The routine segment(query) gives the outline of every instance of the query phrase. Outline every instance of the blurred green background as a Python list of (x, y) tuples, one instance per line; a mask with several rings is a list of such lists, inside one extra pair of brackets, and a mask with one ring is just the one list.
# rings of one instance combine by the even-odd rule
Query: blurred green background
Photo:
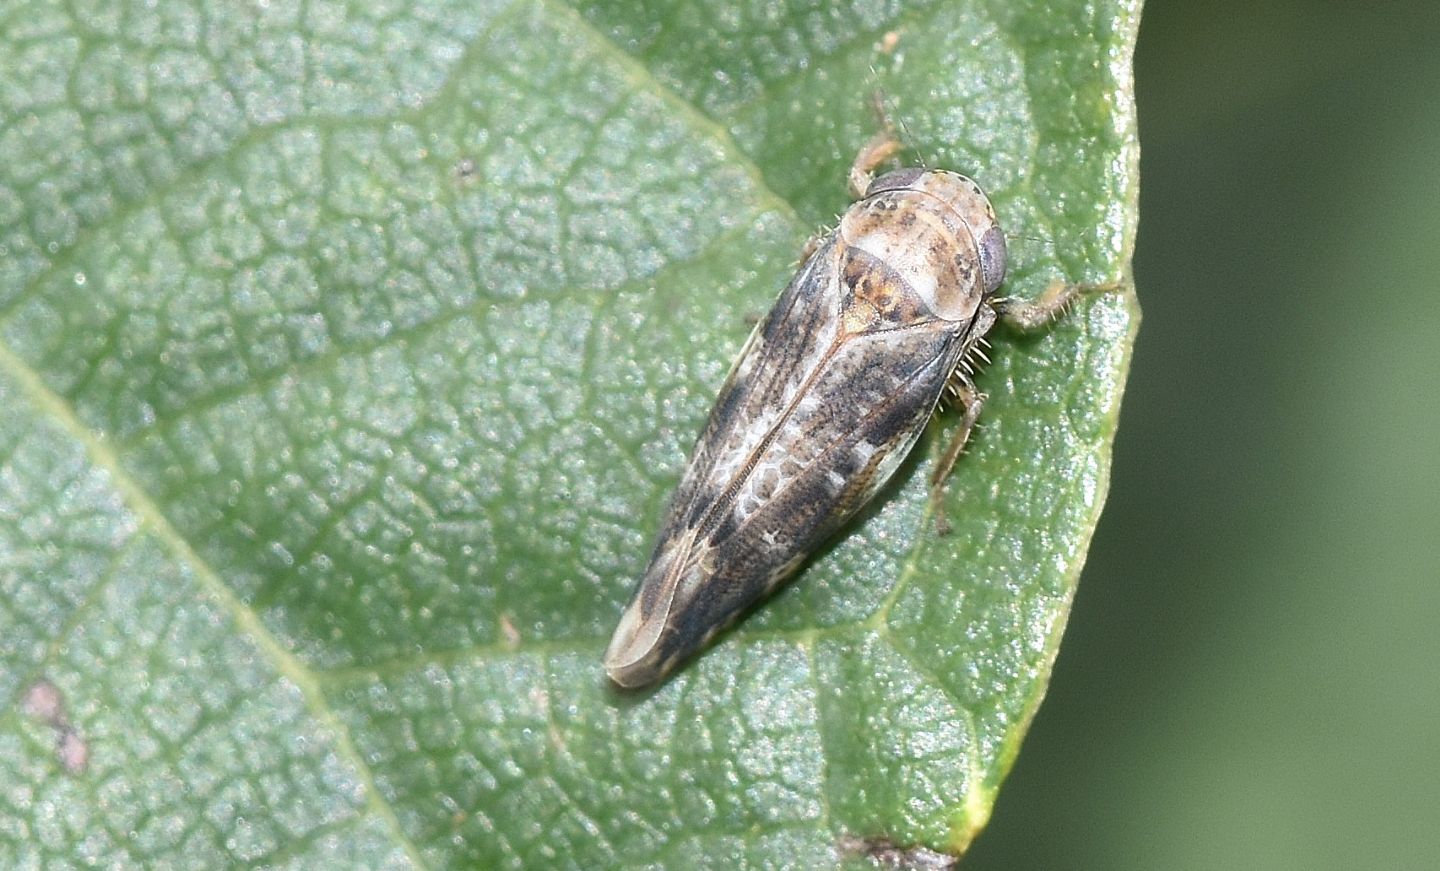
[(1143, 197), (1136, 269), (1144, 316), (1116, 448), (1113, 482), (1048, 696), (966, 869), (1440, 868), (1440, 310), (1440, 3), (1271, 2), (1154, 0), (1144, 10), (1137, 59)]

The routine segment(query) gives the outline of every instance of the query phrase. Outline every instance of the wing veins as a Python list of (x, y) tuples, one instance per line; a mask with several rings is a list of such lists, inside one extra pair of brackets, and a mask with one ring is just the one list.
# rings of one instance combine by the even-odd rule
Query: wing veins
[[(760, 457), (776, 439), (783, 424), (789, 421), (799, 403), (803, 400), (807, 390), (824, 371), (840, 347), (852, 337), (841, 337), (835, 339), (785, 410), (750, 453), (741, 469), (700, 521), (692, 529), (697, 533), (694, 540), (709, 536), (719, 524), (721, 513), (731, 507), (740, 489), (748, 479)], [(888, 409), (899, 399), (902, 390), (873, 407), (855, 426), (846, 429), (827, 443), (817, 455), (823, 455), (866, 422)], [(813, 464), (807, 464), (795, 478), (772, 494), (772, 499), (798, 481)], [(923, 364), (900, 383), (907, 387), (926, 370), (927, 366)], [(890, 332), (917, 329), (925, 325), (914, 325), (886, 331)], [(970, 330), (968, 325), (966, 334), (959, 339), (959, 346), (964, 347)]]

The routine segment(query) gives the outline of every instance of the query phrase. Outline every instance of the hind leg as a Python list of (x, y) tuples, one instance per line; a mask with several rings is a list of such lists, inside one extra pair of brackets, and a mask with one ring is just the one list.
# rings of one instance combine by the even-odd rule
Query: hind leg
[(987, 397), (967, 381), (961, 381), (954, 390), (954, 401), (961, 409), (960, 423), (930, 477), (930, 510), (935, 519), (937, 533), (942, 536), (949, 534), (950, 528), (943, 506), (944, 486), (970, 437), (982, 410)]

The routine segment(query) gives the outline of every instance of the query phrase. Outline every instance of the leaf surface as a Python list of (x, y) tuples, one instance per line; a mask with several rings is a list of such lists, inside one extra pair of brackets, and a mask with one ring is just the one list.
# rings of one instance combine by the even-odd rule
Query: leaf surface
[(926, 517), (926, 476), (955, 420), (942, 414), (892, 486), (782, 593), (651, 696), (620, 697), (604, 685), (598, 659), (648, 552), (660, 512), (733, 354), (784, 282), (807, 236), (845, 206), (845, 169), (875, 127), (866, 99), (883, 88), (915, 159), (969, 173), (987, 189), (1012, 237), (1010, 293), (1034, 296), (1052, 279), (1126, 279), (1134, 235), (1137, 156), (1129, 69), (1140, 3), (609, 3), (263, 4), (251, 6), (14, 3), (0, 13), (0, 694), (0, 865), (474, 867), (819, 867), (858, 862), (867, 842), (961, 853), (982, 824), (1043, 690), (1107, 483), (1110, 447), (1138, 312), (1130, 296), (1092, 299), (1039, 338), (997, 333), (984, 428), (948, 485), (948, 538)]

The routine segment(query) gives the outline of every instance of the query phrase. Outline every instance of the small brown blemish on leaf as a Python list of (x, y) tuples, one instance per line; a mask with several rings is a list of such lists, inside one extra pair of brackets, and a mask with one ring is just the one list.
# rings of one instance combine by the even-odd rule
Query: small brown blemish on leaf
[(57, 729), (56, 748), (57, 759), (66, 773), (75, 776), (83, 774), (87, 767), (90, 753), (89, 745), (75, 729), (67, 724)]
[(513, 650), (518, 649), (522, 640), (522, 636), (508, 614), (501, 614), (499, 620), (500, 632), (504, 643), (507, 648)]
[(884, 55), (888, 55), (892, 54), (898, 45), (901, 37), (900, 32), (891, 30), (885, 33), (881, 38), (877, 46), (877, 50)]
[(89, 745), (69, 721), (65, 708), (64, 695), (57, 685), (43, 676), (36, 679), (24, 692), (21, 699), (21, 710), (27, 716), (51, 728), (55, 734), (55, 751), (57, 760), (64, 771), (72, 776), (81, 774), (87, 769), (90, 751)]
[(25, 691), (22, 697), (21, 708), (24, 714), (49, 726), (57, 727), (64, 723), (66, 719), (63, 694), (57, 686), (45, 677), (39, 677)]
[(547, 738), (552, 748), (556, 751), (563, 754), (568, 752), (568, 746), (564, 736), (556, 725), (552, 723), (547, 726)]
[(842, 858), (852, 857), (869, 859), (877, 867), (899, 871), (949, 871), (958, 867), (959, 857), (920, 846), (907, 847), (898, 845), (886, 838), (863, 838), (847, 835), (837, 840), (837, 847)]

